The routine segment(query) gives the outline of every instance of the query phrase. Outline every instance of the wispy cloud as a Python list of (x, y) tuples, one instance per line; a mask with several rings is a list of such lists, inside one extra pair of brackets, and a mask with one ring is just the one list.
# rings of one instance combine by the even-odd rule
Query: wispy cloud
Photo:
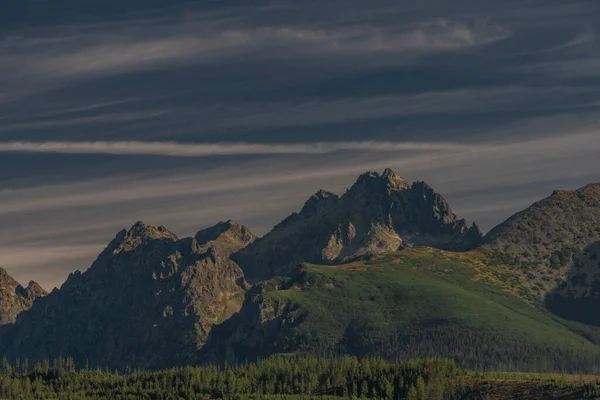
[[(196, 25), (187, 25), (176, 32), (163, 29), (162, 35), (157, 35), (147, 27), (99, 37), (93, 34), (69, 37), (40, 45), (37, 39), (14, 40), (0, 49), (3, 59), (0, 63), (0, 70), (24, 77), (31, 76), (50, 78), (87, 76), (118, 73), (173, 64), (181, 62), (200, 62), (228, 56), (272, 51), (271, 56), (314, 55), (330, 58), (336, 56), (388, 52), (396, 53), (441, 51), (479, 46), (508, 37), (509, 31), (497, 24), (469, 24), (440, 19), (421, 23), (407, 29), (370, 26), (356, 26), (340, 28), (311, 28), (300, 26), (264, 26), (241, 28), (223, 28), (208, 30)], [(38, 45), (29, 45), (32, 40)]]
[(0, 131), (13, 131), (25, 129), (38, 129), (87, 125), (114, 124), (119, 124), (127, 122), (132, 122), (156, 118), (163, 116), (168, 113), (166, 110), (153, 110), (148, 111), (119, 113), (106, 113), (83, 117), (45, 119), (14, 123), (10, 124), (8, 123), (0, 126)]
[(201, 157), (251, 155), (278, 155), (297, 154), (314, 155), (334, 153), (363, 151), (368, 152), (428, 152), (479, 153), (512, 150), (519, 151), (545, 148), (549, 151), (559, 149), (561, 145), (587, 142), (587, 146), (595, 146), (600, 144), (600, 136), (595, 132), (582, 132), (564, 137), (554, 137), (531, 139), (524, 141), (475, 143), (410, 141), (401, 142), (387, 141), (339, 141), (296, 143), (234, 143), (230, 142), (208, 143), (161, 141), (152, 142), (134, 141), (52, 141), (37, 142), (27, 141), (0, 142), (0, 152), (21, 152), (67, 154), (144, 155), (176, 157)]
[[(335, 142), (304, 144), (249, 144), (239, 143), (199, 144), (144, 142), (52, 143), (24, 143), (0, 144), (0, 150), (46, 152), (110, 154), (118, 154), (123, 156), (142, 155), (177, 157), (198, 157), (236, 155), (274, 155), (285, 156), (263, 163), (258, 160), (250, 163), (254, 174), (251, 179), (245, 175), (239, 176), (237, 167), (226, 168), (220, 167), (218, 172), (208, 172), (201, 185), (185, 171), (170, 176), (160, 176), (160, 171), (153, 171), (150, 176), (140, 172), (137, 176), (132, 172), (121, 177), (70, 184), (35, 187), (17, 190), (0, 190), (0, 215), (46, 210), (72, 209), (78, 206), (102, 206), (145, 199), (165, 200), (177, 196), (197, 196), (260, 188), (297, 181), (320, 179), (324, 177), (347, 176), (359, 173), (368, 168), (383, 168), (391, 164), (411, 170), (417, 169), (430, 175), (440, 168), (449, 168), (466, 163), (477, 164), (514, 162), (515, 167), (507, 169), (504, 176), (497, 170), (495, 182), (499, 182), (500, 177), (511, 181), (517, 164), (521, 175), (536, 174), (541, 167), (574, 154), (595, 154), (600, 148), (600, 134), (593, 132), (507, 143), (385, 142)], [(296, 159), (297, 163), (286, 167), (292, 172), (271, 174), (272, 162), (282, 166), (286, 164)], [(313, 163), (305, 164), (308, 158), (329, 163), (330, 167), (325, 170), (307, 167)], [(363, 161), (349, 167), (344, 161), (349, 155), (339, 153), (352, 151), (352, 158)], [(477, 185), (476, 181), (456, 182), (460, 186)], [(214, 174), (232, 177), (225, 180), (213, 178)], [(51, 197), (43, 193), (50, 190), (54, 193)], [(445, 181), (449, 182), (456, 178), (448, 176)], [(162, 183), (157, 186), (156, 181), (160, 177)], [(131, 182), (136, 182), (134, 191)]]
[(383, 141), (325, 142), (286, 144), (227, 143), (183, 143), (173, 142), (107, 141), (85, 142), (52, 142), (10, 142), (0, 143), (0, 152), (24, 152), (47, 153), (80, 154), (146, 155), (151, 155), (181, 157), (200, 157), (234, 155), (273, 155), (296, 154), (322, 154), (346, 151), (375, 151), (382, 152), (409, 151), (467, 151), (480, 150), (487, 146), (470, 146), (454, 143), (432, 142), (406, 142), (400, 143)]

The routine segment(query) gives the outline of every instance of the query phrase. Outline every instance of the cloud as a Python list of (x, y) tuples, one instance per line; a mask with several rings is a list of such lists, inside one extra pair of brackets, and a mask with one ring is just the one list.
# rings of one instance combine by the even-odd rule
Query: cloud
[[(219, 101), (194, 103), (195, 99), (176, 94), (160, 99), (150, 96), (143, 100), (69, 105), (49, 104), (43, 100), (38, 112), (32, 104), (22, 104), (29, 109), (24, 113), (7, 113), (4, 118), (0, 117), (0, 137), (6, 141), (26, 143), (5, 143), (5, 151), (23, 149), (28, 151), (51, 152), (50, 144), (27, 142), (41, 140), (50, 136), (67, 142), (51, 143), (56, 152), (134, 153), (136, 145), (148, 154), (161, 153), (161, 148), (152, 150), (148, 140), (222, 141), (228, 134), (230, 141), (264, 141), (281, 140), (272, 136), (286, 135), (285, 129), (320, 139), (316, 132), (337, 139), (336, 132), (343, 132), (348, 141), (364, 139), (362, 131), (368, 128), (374, 140), (400, 141), (414, 138), (414, 134), (402, 125), (414, 117), (432, 116), (428, 123), (459, 116), (465, 120), (477, 118), (479, 126), (464, 127), (457, 135), (468, 136), (470, 131), (487, 131), (496, 127), (501, 135), (505, 125), (515, 121), (522, 122), (525, 113), (544, 115), (560, 112), (569, 124), (582, 128), (585, 122), (595, 118), (594, 110), (600, 106), (598, 88), (561, 86), (545, 87), (530, 87), (523, 85), (508, 85), (500, 87), (485, 87), (440, 91), (428, 91), (416, 94), (351, 95), (335, 98), (258, 101)], [(419, 135), (427, 135), (427, 139), (449, 140), (452, 126), (427, 130), (416, 126)], [(184, 155), (210, 152), (209, 148), (201, 149), (193, 148), (193, 143), (184, 143), (186, 147), (176, 148), (170, 153)], [(275, 153), (316, 151), (319, 149), (263, 149), (255, 152)], [(529, 129), (529, 135), (545, 135), (556, 126), (553, 122), (544, 128)], [(251, 149), (235, 146), (225, 152), (253, 153)], [(159, 142), (153, 147), (162, 147), (168, 153), (170, 145)], [(122, 143), (103, 143), (105, 139), (118, 140)], [(127, 140), (141, 140), (146, 142), (125, 144)], [(74, 140), (87, 140), (71, 146), (69, 142)], [(259, 139), (247, 133), (260, 133)], [(215, 154), (222, 154), (222, 150), (214, 148)], [(577, 117), (563, 112), (580, 113)], [(355, 146), (366, 148), (365, 144)], [(301, 135), (300, 141), (307, 140)], [(489, 119), (481, 118), (487, 114)]]
[[(0, 151), (18, 151), (111, 154), (126, 156), (146, 155), (176, 157), (196, 157), (237, 155), (268, 155), (272, 158), (243, 161), (252, 167), (240, 166), (237, 157), (230, 158), (232, 167), (225, 167), (223, 163), (199, 177), (186, 171), (180, 172), (153, 170), (149, 174), (141, 166), (153, 164), (140, 163), (140, 169), (132, 165), (130, 170), (122, 176), (84, 182), (19, 189), (0, 190), (0, 215), (12, 215), (37, 211), (62, 209), (71, 212), (77, 207), (96, 207), (114, 205), (145, 199), (151, 199), (171, 202), (174, 196), (205, 196), (220, 193), (229, 195), (233, 192), (290, 183), (297, 181), (313, 181), (324, 177), (347, 176), (359, 173), (368, 168), (383, 168), (391, 164), (433, 175), (438, 168), (448, 169), (469, 162), (473, 165), (491, 163), (513, 163), (513, 168), (495, 171), (494, 183), (511, 180), (518, 164), (520, 176), (534, 175), (547, 165), (575, 154), (594, 154), (600, 149), (600, 135), (593, 131), (576, 134), (508, 143), (383, 142), (335, 142), (296, 144), (246, 144), (242, 143), (196, 144), (148, 142), (100, 142), (8, 143), (0, 144)], [(478, 183), (474, 181), (457, 182), (457, 186), (464, 187)], [(281, 167), (283, 172), (272, 173), (273, 164)], [(459, 177), (448, 176), (446, 182), (463, 179)], [(354, 165), (347, 165), (347, 158), (358, 160)], [(314, 168), (320, 163), (330, 166), (326, 169)], [(214, 179), (217, 175), (231, 176), (227, 179)], [(246, 177), (252, 171), (252, 178)], [(288, 173), (283, 173), (285, 165)], [(246, 173), (240, 176), (239, 170)]]
[(51, 128), (85, 125), (114, 124), (118, 124), (128, 122), (133, 122), (161, 117), (163, 117), (169, 112), (165, 110), (149, 110), (151, 111), (119, 113), (106, 113), (83, 117), (55, 119), (32, 120), (25, 122), (21, 122), (10, 124), (7, 123), (0, 126), (0, 131), (8, 131)]
[(383, 152), (406, 151), (470, 151), (485, 148), (485, 146), (476, 147), (463, 145), (455, 143), (431, 142), (404, 142), (400, 143), (381, 141), (331, 142), (323, 142), (288, 144), (225, 143), (180, 143), (176, 142), (106, 141), (84, 142), (0, 142), (0, 152), (23, 152), (46, 153), (79, 154), (145, 155), (181, 157), (199, 157), (241, 155), (273, 155), (296, 154), (322, 154), (346, 151), (374, 151)]
[(44, 41), (42, 46), (38, 38), (13, 40), (0, 47), (1, 62), (0, 71), (21, 77), (55, 78), (71, 78), (121, 73), (143, 69), (170, 66), (180, 63), (204, 62), (232, 56), (256, 57), (268, 52), (270, 57), (313, 56), (332, 58), (348, 55), (364, 55), (376, 53), (413, 53), (450, 50), (475, 47), (506, 38), (510, 34), (505, 28), (495, 24), (470, 24), (442, 19), (415, 24), (411, 27), (395, 28), (384, 26), (355, 25), (341, 28), (321, 27), (309, 27), (297, 25), (278, 26), (228, 27), (212, 23), (208, 30), (202, 23), (188, 23), (176, 28), (166, 26), (129, 28), (103, 35), (90, 33)]
[[(264, 143), (230, 142), (208, 143), (164, 141), (147, 142), (143, 141), (48, 141), (40, 142), (24, 141), (0, 142), (0, 152), (71, 154), (132, 155), (143, 155), (173, 157), (204, 157), (254, 155), (292, 155), (296, 154), (317, 155), (344, 152), (423, 152), (480, 153), (513, 150), (517, 152), (537, 150), (545, 148), (549, 151), (560, 150), (563, 144), (571, 145), (587, 141), (587, 146), (600, 145), (600, 136), (594, 131), (577, 133), (564, 137), (550, 137), (508, 142), (467, 143), (435, 141), (407, 141), (403, 142), (387, 141), (342, 141), (291, 143)], [(532, 119), (527, 126), (538, 126), (547, 119)], [(526, 127), (521, 126), (521, 132)]]
[(330, 100), (262, 102), (255, 102), (245, 105), (224, 105), (217, 107), (190, 110), (190, 113), (201, 116), (203, 123), (211, 129), (228, 128), (267, 128), (293, 126), (309, 126), (317, 124), (331, 124), (362, 120), (392, 117), (404, 117), (443, 114), (450, 115), (462, 114), (471, 116), (479, 114), (529, 110), (534, 113), (547, 110), (594, 107), (599, 105), (597, 99), (590, 96), (598, 94), (598, 88), (574, 88), (566, 86), (542, 87), (531, 87), (516, 85), (507, 85), (500, 87), (486, 87), (441, 91), (429, 91), (416, 94), (397, 94), (380, 96), (348, 97)]

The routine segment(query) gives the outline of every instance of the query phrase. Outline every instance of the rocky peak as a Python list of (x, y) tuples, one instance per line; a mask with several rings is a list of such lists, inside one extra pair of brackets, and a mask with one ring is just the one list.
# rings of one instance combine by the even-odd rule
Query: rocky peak
[(466, 242), (471, 244), (474, 243), (481, 244), (483, 240), (483, 233), (477, 223), (473, 222), (471, 226), (469, 228), (466, 235)]
[(197, 232), (194, 238), (200, 247), (199, 252), (203, 252), (210, 248), (219, 253), (224, 257), (228, 257), (233, 252), (245, 247), (256, 239), (256, 236), (245, 226), (231, 220), (224, 222), (222, 221), (213, 226)]
[(9, 275), (7, 271), (0, 267), (0, 325), (14, 322), (20, 313), (30, 308), (36, 298), (43, 296), (47, 294), (36, 282), (31, 281), (26, 289)]
[(301, 214), (315, 214), (321, 212), (328, 209), (332, 206), (336, 204), (339, 199), (339, 197), (335, 194), (322, 189), (321, 189), (309, 198), (304, 205), (301, 211)]
[(5, 269), (0, 267), (0, 288), (11, 287), (18, 285), (18, 284), (8, 273)]
[(176, 240), (177, 236), (173, 233), (163, 226), (156, 227), (148, 225), (141, 221), (138, 221), (127, 231), (126, 236), (133, 239), (139, 238), (144, 239), (158, 239), (167, 238)]
[(410, 184), (389, 168), (384, 170), (383, 175), (376, 172), (370, 171), (360, 175), (355, 184), (351, 187), (347, 193), (351, 196), (357, 196), (372, 195), (385, 194), (389, 195), (393, 192), (410, 188)]
[(132, 251), (141, 245), (153, 240), (158, 240), (163, 239), (175, 242), (178, 240), (177, 236), (163, 226), (154, 227), (146, 224), (141, 221), (137, 221), (128, 231), (124, 229), (118, 233), (101, 255), (108, 252), (114, 254), (116, 254), (122, 251)]
[(415, 193), (423, 196), (424, 199), (430, 199), (431, 202), (437, 199), (441, 198), (441, 196), (435, 192), (433, 188), (424, 181), (415, 181), (411, 186), (411, 190)]
[(409, 188), (410, 184), (392, 170), (390, 168), (386, 168), (380, 178), (386, 183), (386, 189), (389, 191), (401, 190)]
[(243, 269), (247, 279), (257, 280), (277, 274), (285, 274), (288, 270), (302, 261), (326, 264), (337, 263), (363, 255), (397, 250), (405, 241), (450, 250), (470, 250), (481, 242), (481, 233), (477, 227), (469, 227), (464, 220), (457, 219), (446, 201), (425, 183), (416, 181), (412, 186), (390, 169), (385, 169), (383, 173), (369, 172), (362, 174), (347, 192), (339, 198), (332, 193), (320, 190), (307, 201), (299, 214), (293, 214), (286, 218), (269, 233), (235, 254), (234, 258)]
[(32, 280), (28, 283), (28, 285), (26, 289), (25, 287), (26, 296), (28, 299), (32, 301), (39, 297), (41, 297), (47, 295), (47, 292), (36, 282)]
[(361, 174), (356, 181), (350, 188), (346, 194), (355, 195), (366, 192), (378, 191), (382, 186), (382, 181), (379, 172), (369, 171), (368, 172)]
[(456, 221), (456, 217), (447, 201), (442, 196), (436, 192), (427, 184), (421, 181), (417, 181), (412, 184), (411, 189), (415, 196), (420, 197), (419, 201), (422, 201), (423, 209), (427, 212), (432, 212), (435, 220), (439, 221), (444, 224), (449, 224)]

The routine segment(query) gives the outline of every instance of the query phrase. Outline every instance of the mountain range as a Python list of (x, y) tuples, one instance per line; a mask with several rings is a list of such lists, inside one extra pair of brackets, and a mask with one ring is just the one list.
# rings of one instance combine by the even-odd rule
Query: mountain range
[(310, 197), (299, 212), (288, 216), (260, 239), (235, 221), (221, 222), (188, 238), (179, 238), (165, 227), (153, 227), (140, 222), (118, 233), (87, 270), (70, 274), (64, 285), (48, 294), (33, 281), (25, 289), (1, 270), (0, 282), (0, 350), (7, 358), (36, 360), (71, 356), (77, 365), (156, 368), (188, 364), (238, 362), (284, 353), (378, 355), (392, 360), (410, 357), (447, 356), (467, 365), (508, 370), (518, 369), (599, 373), (600, 344), (600, 184), (591, 184), (574, 191), (557, 191), (515, 215), (483, 235), (478, 226), (456, 216), (447, 201), (424, 182), (409, 183), (388, 168), (382, 173), (366, 172), (341, 196), (322, 190)]

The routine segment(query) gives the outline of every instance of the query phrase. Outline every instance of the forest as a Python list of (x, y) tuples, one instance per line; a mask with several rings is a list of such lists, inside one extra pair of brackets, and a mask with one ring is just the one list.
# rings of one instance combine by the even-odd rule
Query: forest
[(5, 359), (0, 376), (0, 398), (17, 400), (42, 399), (113, 399), (120, 400), (137, 399), (160, 400), (205, 399), (401, 399), (415, 400), (526, 398), (527, 393), (547, 393), (550, 398), (595, 398), (600, 395), (600, 381), (594, 377), (540, 374), (499, 373), (463, 369), (452, 360), (435, 358), (389, 363), (377, 358), (338, 357), (334, 358), (303, 357), (282, 355), (252, 363), (245, 363), (233, 366), (190, 366), (154, 371), (127, 368), (123, 371), (84, 367), (78, 368), (70, 358), (39, 362), (31, 367), (25, 359), (11, 364)]

